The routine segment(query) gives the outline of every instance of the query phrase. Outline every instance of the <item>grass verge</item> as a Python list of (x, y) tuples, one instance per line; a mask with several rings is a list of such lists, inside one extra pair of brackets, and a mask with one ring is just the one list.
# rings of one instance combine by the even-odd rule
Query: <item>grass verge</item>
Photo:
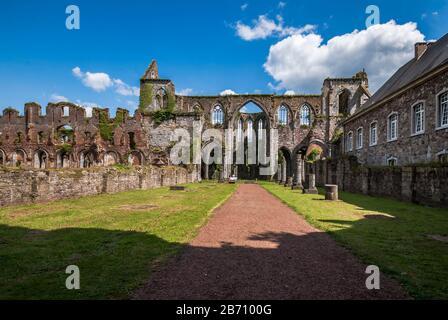
[[(51, 203), (9, 207), (0, 209), (0, 299), (122, 299), (127, 297), (150, 276), (151, 268), (179, 250), (184, 245), (194, 238), (201, 226), (205, 224), (213, 209), (229, 197), (237, 189), (235, 185), (208, 183), (188, 185), (186, 191), (170, 191), (166, 188), (87, 197), (79, 199), (58, 201)], [(80, 268), (81, 290), (67, 290), (65, 286), (66, 277), (65, 270), (68, 265), (76, 265)]]
[(317, 228), (330, 234), (341, 244), (349, 249), (363, 261), (367, 263), (379, 266), (381, 271), (397, 279), (412, 296), (418, 299), (448, 299), (448, 243), (443, 241), (448, 235), (448, 210), (444, 209), (431, 208), (393, 200), (343, 192), (339, 195), (342, 201), (334, 202), (325, 201), (323, 195), (305, 195), (298, 191), (294, 191), (273, 183), (261, 182), (260, 185), (303, 216), (310, 223)]

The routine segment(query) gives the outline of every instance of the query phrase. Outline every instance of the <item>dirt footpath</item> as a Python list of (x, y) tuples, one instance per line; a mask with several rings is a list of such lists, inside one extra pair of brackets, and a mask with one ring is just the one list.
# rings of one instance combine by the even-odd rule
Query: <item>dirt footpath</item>
[(315, 229), (296, 213), (258, 185), (241, 185), (236, 192), (224, 205), (217, 209), (214, 215), (206, 226), (202, 228), (198, 236), (183, 250), (181, 254), (153, 273), (148, 283), (136, 293), (136, 299), (337, 299), (399, 299), (408, 297), (396, 282), (381, 275), (381, 290), (367, 290), (365, 283), (367, 276), (365, 272), (367, 266), (361, 263), (348, 251), (340, 246), (325, 233)]

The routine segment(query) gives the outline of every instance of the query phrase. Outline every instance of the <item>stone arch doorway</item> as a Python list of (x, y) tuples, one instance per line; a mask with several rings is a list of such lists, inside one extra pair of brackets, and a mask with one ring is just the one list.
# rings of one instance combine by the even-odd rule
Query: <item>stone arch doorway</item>
[(112, 166), (118, 163), (119, 163), (119, 159), (118, 154), (114, 151), (109, 151), (104, 154), (103, 162), (104, 166)]
[(132, 166), (140, 166), (144, 165), (144, 158), (143, 154), (139, 151), (134, 151), (130, 153), (128, 159), (128, 164)]
[(26, 165), (26, 155), (25, 151), (19, 149), (15, 151), (14, 151), (11, 158), (13, 167), (20, 167)]
[(278, 152), (278, 163), (277, 178), (278, 182), (285, 185), (290, 184), (292, 184), (292, 177), (293, 173), (292, 164), (292, 156), (290, 151), (285, 147), (281, 147)]
[(68, 150), (58, 150), (56, 154), (56, 168), (60, 169), (64, 168), (68, 168), (70, 167), (71, 159), (70, 161), (71, 156)]
[(44, 150), (38, 149), (34, 154), (34, 168), (37, 169), (44, 169), (48, 168), (48, 164), (49, 158), (48, 153)]
[(92, 150), (88, 150), (80, 153), (80, 167), (83, 168), (90, 168), (96, 166), (97, 166), (98, 160), (98, 155), (96, 151)]
[(201, 155), (203, 155), (201, 162), (201, 178), (205, 180), (218, 180), (222, 178), (223, 170), (222, 171), (223, 165), (221, 164), (217, 164), (215, 159), (211, 164), (213, 158), (220, 155), (215, 155), (215, 150), (213, 147), (216, 145), (213, 143), (214, 139), (213, 139), (207, 143), (203, 146)]
[(243, 180), (267, 179), (267, 177), (260, 176), (259, 172), (260, 162), (264, 162), (264, 157), (260, 155), (264, 151), (264, 156), (269, 158), (269, 132), (270, 126), (269, 115), (261, 105), (250, 99), (242, 105), (234, 114), (232, 122), (232, 127), (234, 130), (234, 145), (232, 174)]

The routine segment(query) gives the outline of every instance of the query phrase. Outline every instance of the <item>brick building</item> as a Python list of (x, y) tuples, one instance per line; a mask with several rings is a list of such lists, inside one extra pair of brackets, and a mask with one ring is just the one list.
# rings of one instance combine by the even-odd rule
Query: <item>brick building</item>
[(415, 48), (415, 57), (396, 72), (370, 99), (343, 122), (344, 132), (343, 150), (346, 154), (356, 156), (359, 163), (367, 165), (382, 165), (401, 166), (405, 165), (447, 161), (448, 153), (448, 34), (438, 41), (431, 43), (416, 43)]

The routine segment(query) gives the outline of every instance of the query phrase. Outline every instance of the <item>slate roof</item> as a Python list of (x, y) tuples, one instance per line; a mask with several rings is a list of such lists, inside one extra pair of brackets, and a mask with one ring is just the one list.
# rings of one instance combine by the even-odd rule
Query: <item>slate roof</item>
[(359, 110), (360, 112), (382, 101), (409, 84), (442, 66), (448, 64), (448, 33), (436, 42), (431, 43), (426, 51), (418, 60), (414, 58), (404, 65), (368, 100)]

